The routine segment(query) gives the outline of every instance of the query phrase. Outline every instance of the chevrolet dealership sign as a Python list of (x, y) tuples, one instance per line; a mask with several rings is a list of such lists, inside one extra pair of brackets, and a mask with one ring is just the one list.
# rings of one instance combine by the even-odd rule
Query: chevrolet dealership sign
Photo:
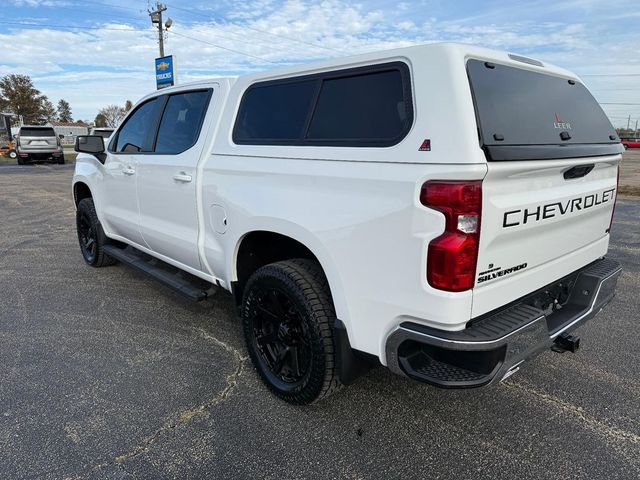
[(174, 55), (162, 57), (155, 59), (155, 68), (157, 89), (161, 89), (167, 87), (175, 85), (177, 82)]

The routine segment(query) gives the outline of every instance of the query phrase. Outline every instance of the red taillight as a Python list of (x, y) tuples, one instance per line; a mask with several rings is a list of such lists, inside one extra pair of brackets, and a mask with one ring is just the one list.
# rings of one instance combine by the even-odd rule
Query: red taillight
[(429, 181), (422, 186), (420, 200), (423, 205), (441, 211), (445, 216), (445, 232), (430, 242), (428, 249), (427, 266), (427, 280), (432, 287), (443, 290), (457, 292), (470, 289), (474, 286), (478, 252), (482, 202), (482, 181), (459, 182), (455, 181)]

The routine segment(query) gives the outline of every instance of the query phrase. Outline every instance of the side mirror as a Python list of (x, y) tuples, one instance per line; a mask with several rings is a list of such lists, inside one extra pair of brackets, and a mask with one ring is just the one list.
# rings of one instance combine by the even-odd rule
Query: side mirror
[(60, 134), (57, 136), (61, 139), (64, 139), (65, 135), (64, 134)]
[(89, 135), (85, 136), (78, 136), (76, 139), (74, 150), (80, 153), (88, 153), (94, 155), (102, 164), (106, 158), (104, 142), (103, 137), (96, 135)]

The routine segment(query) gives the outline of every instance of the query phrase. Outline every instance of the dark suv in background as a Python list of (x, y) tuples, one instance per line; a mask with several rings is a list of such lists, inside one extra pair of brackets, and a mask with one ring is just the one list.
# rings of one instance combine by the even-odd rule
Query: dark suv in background
[(49, 126), (22, 126), (19, 131), (17, 142), (17, 158), (18, 164), (22, 165), (36, 161), (51, 161), (60, 164), (64, 164), (65, 162), (62, 145), (53, 128)]

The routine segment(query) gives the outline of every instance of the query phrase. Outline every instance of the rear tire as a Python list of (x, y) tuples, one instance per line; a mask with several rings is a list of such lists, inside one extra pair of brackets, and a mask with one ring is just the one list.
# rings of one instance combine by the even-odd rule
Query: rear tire
[(9, 158), (14, 159), (16, 159), (18, 156), (16, 151), (14, 150), (9, 150), (7, 154)]
[(317, 262), (305, 259), (294, 259), (266, 265), (257, 270), (250, 278), (244, 290), (241, 313), (246, 344), (253, 364), (264, 383), (275, 395), (289, 403), (300, 405), (310, 404), (331, 394), (341, 387), (339, 378), (333, 327), (336, 320), (335, 312), (326, 277)]
[(103, 248), (107, 240), (96, 213), (94, 204), (92, 198), (84, 198), (78, 204), (76, 214), (76, 224), (79, 243), (82, 254), (85, 261), (88, 265), (95, 267), (101, 267), (115, 264), (116, 260), (105, 254)]

